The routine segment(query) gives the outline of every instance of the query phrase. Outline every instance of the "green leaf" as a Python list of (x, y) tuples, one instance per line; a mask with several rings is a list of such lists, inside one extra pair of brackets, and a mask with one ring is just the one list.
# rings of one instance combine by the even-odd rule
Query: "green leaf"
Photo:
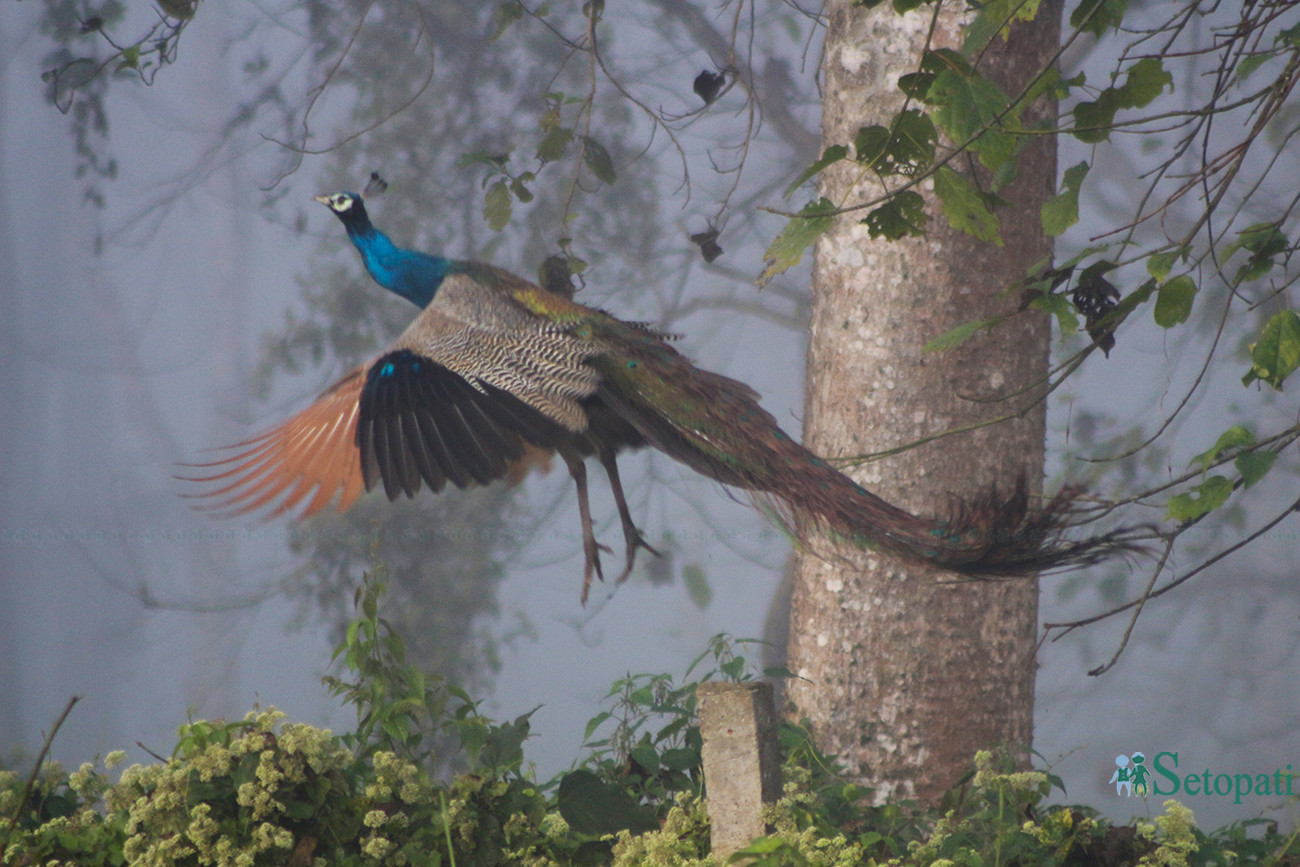
[(1236, 82), (1240, 85), (1248, 78), (1261, 66), (1276, 55), (1274, 51), (1262, 51), (1245, 56), (1238, 64), (1235, 71)]
[(1083, 0), (1070, 16), (1070, 26), (1080, 31), (1100, 36), (1109, 28), (1118, 28), (1122, 22), (1127, 6), (1127, 0)]
[(545, 163), (561, 159), (574, 137), (573, 130), (564, 127), (556, 126), (549, 130), (538, 145), (537, 158)]
[(934, 175), (934, 190), (940, 200), (943, 212), (952, 226), (981, 240), (1002, 246), (997, 218), (988, 208), (980, 192), (969, 179), (943, 165)]
[(1202, 473), (1208, 472), (1211, 465), (1226, 451), (1230, 449), (1247, 448), (1255, 444), (1255, 438), (1249, 430), (1239, 425), (1234, 425), (1221, 435), (1212, 448), (1192, 458), (1190, 463), (1200, 463)]
[(1185, 273), (1162, 284), (1157, 291), (1157, 298), (1154, 310), (1154, 319), (1159, 326), (1167, 329), (1183, 323), (1189, 318), (1195, 296), (1198, 290), (1195, 281)]
[(1182, 493), (1171, 497), (1167, 506), (1168, 515), (1171, 519), (1181, 522), (1194, 520), (1222, 506), (1228, 499), (1234, 486), (1231, 480), (1223, 476), (1216, 475), (1210, 477), (1187, 493)]
[(743, 678), (745, 662), (744, 658), (739, 655), (719, 664), (719, 669), (726, 677), (728, 681), (735, 682), (741, 682)]
[[(790, 842), (775, 835), (758, 838), (735, 854), (747, 856), (751, 855), (762, 856), (780, 852), (784, 853), (794, 848)], [(787, 859), (759, 859), (759, 863), (765, 864), (770, 863), (778, 864), (793, 863), (801, 863), (792, 858)]]
[(821, 157), (804, 170), (785, 190), (783, 196), (787, 198), (801, 185), (834, 163), (847, 158), (849, 151), (846, 145), (832, 145), (825, 150)]
[(1108, 140), (1114, 121), (1115, 114), (1119, 107), (1117, 93), (1114, 88), (1108, 88), (1101, 93), (1096, 101), (1079, 103), (1073, 108), (1074, 127), (1070, 132), (1080, 141), (1086, 143), (1098, 143)]
[(1166, 87), (1173, 91), (1173, 75), (1166, 71), (1158, 58), (1146, 57), (1129, 68), (1124, 86), (1117, 91), (1117, 101), (1120, 108), (1140, 108), (1145, 107), (1161, 95)]
[(973, 68), (968, 60), (958, 51), (946, 48), (942, 48), (931, 51), (927, 51), (922, 57), (920, 71), (928, 73), (937, 77), (941, 72), (950, 71), (964, 77), (972, 74)]
[(970, 149), (978, 154), (982, 163), (990, 169), (996, 169), (1016, 152), (1017, 144), (1016, 137), (1001, 131), (1004, 126), (1018, 127), (1019, 119), (1014, 111), (1008, 111), (1009, 101), (1005, 93), (992, 81), (969, 69), (965, 74), (950, 65), (938, 73), (927, 97), (935, 106), (933, 113), (934, 122), (958, 145), (971, 140)]
[(1265, 326), (1258, 342), (1250, 346), (1252, 365), (1251, 369), (1243, 378), (1243, 384), (1249, 385), (1256, 380), (1261, 380), (1281, 391), (1283, 382), (1300, 364), (1300, 318), (1294, 311), (1288, 310), (1274, 315)]
[(884, 159), (890, 138), (890, 132), (886, 127), (878, 125), (860, 127), (853, 140), (855, 159), (859, 162), (869, 166), (873, 166)]
[(907, 109), (895, 117), (889, 130), (879, 124), (860, 128), (854, 139), (855, 158), (859, 162), (869, 166), (883, 175), (901, 174), (907, 176), (915, 176), (928, 168), (934, 158), (938, 132), (928, 114), (915, 109)]
[(1050, 236), (1059, 236), (1078, 221), (1078, 203), (1080, 187), (1090, 168), (1088, 162), (1081, 162), (1064, 171), (1062, 181), (1062, 191), (1048, 200), (1041, 208), (1041, 221), (1044, 233)]
[(671, 770), (684, 771), (689, 771), (699, 766), (700, 762), (700, 757), (697, 751), (684, 748), (672, 748), (664, 751), (660, 757), (661, 764)]
[(629, 752), (629, 757), (647, 771), (653, 773), (658, 771), (660, 764), (659, 754), (653, 746), (647, 743), (635, 745)]
[(934, 159), (938, 138), (938, 134), (933, 121), (927, 113), (914, 109), (908, 109), (898, 114), (892, 124), (892, 145), (888, 152), (890, 170), (906, 176), (916, 176), (929, 167)]
[(525, 172), (510, 182), (510, 189), (512, 193), (519, 202), (526, 204), (534, 200), (534, 194), (527, 188), (526, 184), (534, 180), (536, 176), (531, 172)]
[(1057, 68), (1050, 68), (1030, 83), (1021, 100), (1022, 104), (1031, 104), (1045, 94), (1049, 94), (1056, 99), (1063, 99), (1069, 95), (1070, 86), (1075, 83), (1076, 79), (1062, 80), (1060, 72)]
[[(1004, 189), (1010, 184), (1015, 181), (1019, 174), (1019, 165), (1017, 160), (1009, 159), (997, 168), (992, 174), (989, 184), (990, 191), (996, 191)], [(1004, 204), (1005, 200), (999, 198), (997, 204)]]
[(612, 717), (611, 713), (607, 711), (601, 711), (587, 723), (583, 739), (584, 742), (589, 741), (597, 729), (606, 721)]
[(1056, 318), (1062, 334), (1072, 334), (1078, 331), (1079, 323), (1074, 306), (1065, 295), (1047, 292), (1037, 296), (1030, 303), (1030, 307), (1049, 313)]
[(772, 278), (799, 263), (805, 249), (832, 227), (833, 219), (829, 213), (835, 209), (833, 203), (823, 197), (804, 206), (796, 217), (792, 218), (764, 252), (765, 267), (757, 282), (759, 287), (766, 285)]
[(925, 71), (903, 74), (898, 81), (898, 87), (905, 95), (911, 98), (928, 101), (927, 96), (935, 78), (935, 73)]
[(639, 805), (620, 787), (606, 782), (589, 771), (580, 770), (567, 773), (561, 780), (557, 794), (559, 813), (576, 833), (598, 837), (626, 830), (639, 833), (659, 828), (653, 809)]
[(713, 592), (703, 568), (697, 564), (688, 564), (682, 568), (682, 578), (690, 599), (698, 609), (703, 610), (707, 608), (713, 599)]
[(140, 44), (124, 47), (121, 52), (122, 59), (117, 69), (129, 68), (127, 69), (138, 69), (141, 50), (141, 46), (140, 48)]
[(1239, 268), (1235, 280), (1241, 283), (1261, 277), (1268, 273), (1275, 265), (1274, 257), (1285, 252), (1289, 245), (1287, 237), (1275, 223), (1258, 223), (1247, 227), (1239, 233), (1237, 239), (1225, 248), (1224, 258), (1228, 258), (1240, 250), (1245, 249), (1251, 253), (1250, 258)]
[(613, 184), (616, 179), (616, 173), (611, 156), (605, 147), (597, 141), (587, 136), (582, 136), (584, 162), (595, 177), (606, 184)]
[(883, 238), (893, 241), (906, 236), (924, 236), (925, 221), (924, 198), (914, 190), (904, 190), (894, 195), (886, 202), (873, 210), (860, 222), (867, 226), (869, 234), (872, 238)]
[(927, 342), (923, 347), (923, 351), (930, 352), (943, 351), (958, 346), (983, 329), (989, 329), (1003, 321), (1006, 317), (996, 316), (979, 321), (964, 323)]
[(522, 18), (524, 14), (524, 8), (518, 0), (513, 0), (501, 4), (495, 9), (493, 17), (494, 29), (489, 41), (497, 41), (511, 25)]
[(1234, 465), (1240, 474), (1245, 488), (1251, 487), (1263, 477), (1273, 465), (1277, 457), (1277, 453), (1270, 451), (1247, 451), (1237, 456), (1234, 461)]
[(462, 154), (457, 161), (457, 167), (466, 167), (477, 164), (485, 165), (496, 171), (503, 171), (509, 161), (509, 152), (503, 153), (480, 150)]
[(969, 25), (965, 27), (962, 49), (967, 56), (973, 56), (984, 50), (996, 35), (1005, 40), (1009, 37), (1012, 25), (1017, 21), (1032, 21), (1038, 12), (1039, 6), (1038, 0), (988, 0), (977, 7), (979, 11)]
[(1163, 281), (1167, 279), (1176, 260), (1182, 257), (1185, 251), (1181, 250), (1152, 254), (1147, 260), (1146, 266), (1149, 274), (1158, 281)]
[(507, 183), (503, 180), (499, 180), (490, 186), (486, 194), (483, 209), (483, 214), (490, 228), (494, 231), (500, 231), (509, 223), (512, 212), (512, 200)]
[(538, 120), (538, 126), (544, 133), (549, 132), (558, 127), (562, 121), (559, 105), (565, 101), (564, 93), (556, 93), (546, 94), (546, 99), (551, 106)]
[(511, 723), (504, 723), (490, 727), (477, 757), (476, 767), (499, 772), (506, 769), (518, 769), (522, 763), (524, 758), (523, 745), (530, 733), (530, 718), (536, 709), (518, 717)]

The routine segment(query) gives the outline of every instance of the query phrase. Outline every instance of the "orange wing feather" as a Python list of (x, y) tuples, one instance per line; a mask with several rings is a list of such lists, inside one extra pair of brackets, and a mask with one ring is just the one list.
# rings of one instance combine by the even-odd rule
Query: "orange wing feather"
[[(209, 500), (201, 508), (221, 511), (228, 517), (250, 513), (276, 502), (267, 518), (293, 511), (311, 495), (297, 517), (306, 518), (333, 504), (340, 514), (350, 508), (365, 490), (356, 441), (356, 430), (361, 392), (365, 383), (367, 365), (358, 366), (323, 393), (314, 403), (279, 425), (255, 437), (222, 449), (232, 453), (215, 461), (185, 465), (195, 468), (217, 470), (209, 475), (181, 477), (188, 481), (206, 484), (220, 483), (216, 488), (188, 496)], [(549, 471), (551, 452), (526, 443), (523, 456), (510, 464), (506, 483), (516, 485), (532, 470)]]
[(269, 431), (224, 449), (234, 453), (214, 461), (189, 466), (220, 471), (208, 475), (185, 478), (189, 481), (224, 484), (195, 496), (212, 500), (205, 508), (224, 510), (231, 516), (250, 513), (284, 496), (268, 516), (278, 515), (294, 509), (310, 494), (314, 493), (299, 515), (304, 518), (320, 511), (336, 500), (336, 510), (345, 512), (365, 490), (355, 439), (360, 394), (365, 382), (366, 366), (359, 366), (344, 376), (311, 405)]

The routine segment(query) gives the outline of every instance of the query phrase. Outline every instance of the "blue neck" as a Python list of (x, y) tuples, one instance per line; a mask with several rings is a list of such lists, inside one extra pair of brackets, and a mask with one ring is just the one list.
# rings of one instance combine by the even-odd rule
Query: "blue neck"
[(366, 268), (374, 280), (382, 286), (423, 308), (430, 303), (441, 284), (452, 268), (452, 263), (447, 259), (397, 247), (387, 235), (377, 229), (366, 219), (362, 225), (345, 222), (348, 234), (361, 255)]

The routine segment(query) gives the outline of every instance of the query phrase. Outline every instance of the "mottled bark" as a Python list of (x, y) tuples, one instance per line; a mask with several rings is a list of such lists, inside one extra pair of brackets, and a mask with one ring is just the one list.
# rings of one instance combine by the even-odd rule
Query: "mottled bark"
[[(878, 798), (896, 794), (933, 800), (961, 776), (978, 748), (1005, 745), (1024, 757), (1031, 741), (1037, 601), (1034, 581), (946, 584), (953, 576), (855, 550), (840, 550), (831, 557), (801, 554), (792, 610), (790, 668), (804, 678), (788, 684), (794, 715), (811, 719), (823, 750), (839, 756), (854, 776), (877, 787)], [(1051, 250), (1039, 226), (1039, 208), (1054, 186), (1055, 143), (1044, 136), (1023, 156), (1018, 179), (1000, 193), (1013, 204), (1000, 210), (1004, 247), (995, 247), (953, 230), (932, 213), (928, 237), (893, 243), (872, 240), (853, 214), (841, 217), (816, 248), (804, 442), (824, 456), (849, 456), (880, 451), (1029, 406), (1028, 398), (990, 403), (975, 400), (1014, 392), (1042, 377), (1048, 362), (1049, 323), (1041, 315), (1024, 315), (947, 353), (922, 353), (921, 345), (957, 325), (1016, 308), (1019, 299), (1004, 290)], [(1005, 494), (1023, 477), (1033, 493), (1041, 487), (1046, 416), (1041, 403), (1013, 421), (956, 435), (850, 471), (854, 477), (885, 498), (918, 514), (949, 515), (957, 499), (977, 500), (995, 486)], [(823, 146), (851, 141), (859, 126), (887, 121), (903, 105), (896, 79), (915, 68), (930, 22), (931, 8), (900, 18), (885, 4), (873, 12), (850, 7), (849, 0), (832, 0), (824, 59)], [(1009, 42), (996, 41), (989, 51), (990, 74), (1012, 93), (1050, 58), (1059, 38), (1059, 6), (1045, 2), (1036, 22), (1015, 27)], [(857, 175), (846, 167), (826, 173), (822, 193), (837, 202)], [(937, 46), (957, 47), (963, 18), (944, 12), (934, 38)]]

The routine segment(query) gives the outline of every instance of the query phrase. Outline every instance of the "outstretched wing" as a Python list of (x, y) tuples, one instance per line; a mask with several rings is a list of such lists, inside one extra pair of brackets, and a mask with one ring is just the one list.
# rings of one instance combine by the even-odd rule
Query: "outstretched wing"
[(548, 452), (572, 436), (570, 432), (535, 408), (502, 389), (485, 382), (471, 382), (440, 363), (408, 349), (398, 349), (380, 358), (368, 371), (359, 399), (356, 440), (365, 487), (370, 488), (382, 481), (387, 497), (394, 500), (401, 492), (413, 497), (423, 484), (438, 492), (449, 482), (463, 488), (513, 475), (511, 466), (528, 457), (530, 447)]
[(311, 405), (279, 425), (255, 437), (222, 449), (230, 454), (216, 460), (186, 466), (215, 471), (210, 474), (180, 478), (217, 487), (190, 496), (208, 500), (204, 507), (236, 515), (252, 512), (278, 500), (269, 517), (291, 511), (310, 495), (300, 514), (303, 518), (322, 510), (333, 502), (340, 513), (348, 509), (365, 489), (356, 444), (356, 430), (361, 392), (365, 383), (366, 367), (360, 365), (334, 384)]
[(253, 512), (273, 504), (267, 518), (300, 509), (298, 517), (307, 517), (333, 504), (339, 513), (347, 510), (363, 492), (382, 482), (389, 500), (403, 493), (413, 497), (423, 483), (436, 493), (449, 481), (461, 488), (487, 484), (502, 478), (515, 485), (534, 469), (547, 470), (555, 444), (568, 432), (508, 394), (490, 386), (476, 387), (438, 363), (404, 350), (387, 354), (373, 365), (356, 367), (305, 409), (263, 434), (221, 450), (229, 453), (216, 460), (187, 466), (212, 472), (182, 478), (211, 488), (190, 496), (208, 501), (202, 506), (232, 516)]

